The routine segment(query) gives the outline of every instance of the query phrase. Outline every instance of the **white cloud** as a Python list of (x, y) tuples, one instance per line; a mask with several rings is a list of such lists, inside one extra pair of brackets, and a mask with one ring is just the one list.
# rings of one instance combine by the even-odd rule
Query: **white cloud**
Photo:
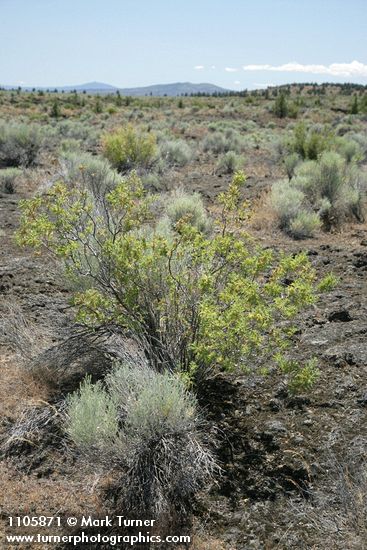
[(227, 72), (237, 72), (239, 69), (238, 68), (226, 67), (225, 70)]
[(196, 70), (203, 70), (205, 67), (202, 65), (197, 65), (193, 68)]
[(216, 69), (216, 67), (217, 66), (213, 65), (212, 64), (211, 69), (215, 70), (213, 69)]
[(241, 83), (241, 82), (237, 80), (235, 81), (234, 82), (235, 85), (240, 85)]
[(353, 61), (350, 63), (333, 63), (327, 66), (325, 65), (307, 65), (294, 62), (289, 63), (277, 66), (267, 64), (259, 65), (245, 65), (241, 68), (246, 71), (262, 71), (285, 72), (297, 72), (302, 73), (323, 74), (332, 76), (349, 77), (367, 77), (367, 65), (357, 61)]

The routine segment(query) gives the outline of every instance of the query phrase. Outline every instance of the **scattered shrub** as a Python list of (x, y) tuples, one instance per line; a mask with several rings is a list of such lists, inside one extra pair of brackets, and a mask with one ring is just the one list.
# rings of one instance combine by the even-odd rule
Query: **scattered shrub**
[(209, 151), (215, 154), (225, 153), (231, 151), (240, 152), (243, 147), (243, 141), (239, 133), (231, 129), (227, 129), (225, 133), (219, 132), (210, 133), (204, 138), (202, 146), (204, 151), (207, 152)]
[(108, 468), (113, 463), (120, 467), (121, 475), (117, 489), (117, 499), (125, 511), (138, 517), (153, 518), (167, 521), (179, 512), (183, 521), (191, 511), (192, 498), (203, 485), (211, 479), (215, 467), (213, 458), (204, 443), (196, 399), (186, 388), (182, 380), (173, 374), (166, 373), (160, 374), (148, 368), (139, 368), (129, 365), (122, 365), (116, 367), (105, 379), (106, 390), (100, 384), (92, 385), (89, 378), (82, 384), (80, 390), (68, 398), (66, 431), (77, 446), (93, 463), (97, 461)]
[(217, 165), (217, 170), (219, 173), (232, 174), (242, 169), (244, 164), (244, 159), (233, 151), (229, 151), (219, 158)]
[(33, 125), (17, 124), (10, 124), (2, 123), (0, 126), (0, 165), (12, 167), (23, 166), (30, 166), (35, 164), (42, 145), (42, 138), (40, 130), (37, 126)]
[(367, 185), (367, 178), (359, 167), (352, 163), (347, 163), (345, 159), (336, 152), (327, 151), (320, 155), (319, 161), (307, 161), (297, 166), (294, 175), (290, 181), (280, 181), (272, 186), (271, 203), (277, 215), (280, 227), (296, 237), (308, 236), (323, 222), (326, 230), (348, 218), (355, 218), (360, 221), (364, 221)]
[(300, 122), (295, 127), (292, 135), (289, 140), (286, 141), (286, 148), (289, 153), (295, 153), (304, 159), (316, 160), (323, 151), (330, 149), (333, 137), (331, 133), (322, 127), (320, 128), (316, 127), (307, 129), (304, 122)]
[(11, 194), (15, 192), (15, 185), (16, 181), (22, 173), (22, 171), (16, 168), (9, 168), (0, 170), (0, 191)]
[(163, 142), (160, 146), (160, 153), (167, 164), (171, 166), (179, 166), (181, 167), (187, 164), (191, 160), (192, 156), (192, 150), (186, 142), (182, 140), (175, 140), (173, 141), (167, 141)]
[(303, 192), (286, 180), (277, 181), (272, 187), (271, 194), (271, 204), (277, 214), (279, 225), (281, 229), (288, 230), (293, 219), (297, 217), (302, 210), (304, 204), (305, 196)]
[(319, 215), (315, 212), (309, 212), (305, 210), (300, 210), (296, 216), (291, 220), (289, 230), (290, 228), (290, 233), (294, 238), (299, 239), (305, 238), (313, 236), (315, 231), (321, 227), (321, 221)]
[(62, 155), (60, 160), (62, 168), (62, 178), (70, 184), (74, 184), (79, 181), (83, 182), (83, 185), (91, 191), (95, 198), (104, 197), (105, 193), (112, 190), (120, 179), (119, 174), (110, 168), (108, 162), (100, 158), (87, 153), (77, 152), (67, 152)]
[(169, 220), (171, 227), (174, 228), (180, 221), (184, 221), (194, 227), (201, 232), (206, 233), (210, 230), (211, 224), (202, 199), (199, 193), (189, 194), (180, 189), (173, 192), (167, 202), (165, 208), (165, 212)]
[(274, 104), (273, 111), (275, 115), (279, 118), (285, 118), (288, 114), (288, 104), (285, 95), (281, 92), (276, 99)]
[(112, 166), (121, 172), (125, 172), (132, 169), (143, 168), (147, 168), (153, 164), (157, 152), (155, 136), (151, 133), (143, 134), (135, 130), (130, 124), (128, 127), (121, 128), (110, 134), (106, 134), (102, 140), (103, 152), (107, 159), (111, 162)]
[(363, 160), (364, 156), (362, 149), (358, 142), (352, 139), (348, 139), (344, 137), (340, 137), (335, 139), (335, 148), (338, 153), (348, 162), (346, 163), (357, 162)]
[(296, 168), (300, 162), (301, 161), (300, 157), (297, 153), (293, 153), (291, 154), (286, 156), (284, 160), (284, 163), (286, 170), (287, 175), (290, 180), (293, 176)]

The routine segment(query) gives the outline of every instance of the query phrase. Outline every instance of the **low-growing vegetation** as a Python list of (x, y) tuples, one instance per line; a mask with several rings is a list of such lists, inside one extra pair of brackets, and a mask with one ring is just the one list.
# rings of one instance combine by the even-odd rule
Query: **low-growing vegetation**
[[(366, 264), (366, 87), (303, 84), (234, 93), (229, 97), (125, 97), (121, 94), (0, 90), (0, 211), (4, 221), (0, 293), (7, 298), (0, 305), (0, 344), (5, 349), (0, 396), (5, 408), (0, 440), (6, 488), (15, 487), (14, 468), (22, 475), (24, 507), (37, 513), (51, 503), (50, 514), (79, 516), (87, 506), (94, 517), (124, 513), (129, 517), (158, 519), (157, 533), (193, 533), (193, 548), (322, 548), (327, 539), (329, 547), (344, 550), (346, 541), (363, 541), (365, 442), (363, 435), (365, 398), (363, 384), (365, 317), (362, 302)], [(4, 517), (20, 515), (19, 494), (6, 497)], [(351, 478), (345, 451), (349, 444), (358, 460)], [(341, 465), (327, 461), (331, 448), (338, 451)], [(80, 508), (73, 515), (68, 501), (71, 491)], [(60, 489), (60, 495), (44, 498), (46, 487)]]
[(295, 237), (299, 238), (312, 236), (321, 225), (327, 230), (349, 219), (364, 221), (367, 197), (367, 177), (354, 162), (348, 161), (336, 152), (326, 151), (316, 160), (297, 163), (295, 158), (287, 157), (287, 168), (289, 179), (280, 181), (273, 185), (271, 196), (271, 204), (278, 218), (280, 227)]

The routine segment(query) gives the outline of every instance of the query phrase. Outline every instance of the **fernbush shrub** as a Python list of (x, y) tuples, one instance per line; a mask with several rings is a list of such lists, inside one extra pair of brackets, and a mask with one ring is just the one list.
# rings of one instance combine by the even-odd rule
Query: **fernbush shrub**
[[(293, 329), (291, 319), (302, 309), (316, 300), (315, 274), (305, 255), (276, 257), (274, 252), (257, 247), (241, 226), (248, 212), (241, 199), (241, 189), (246, 177), (241, 173), (236, 173), (227, 191), (218, 197), (217, 231), (207, 233), (194, 226), (192, 214), (186, 215), (186, 197), (183, 206), (172, 208), (173, 230), (161, 228), (159, 213), (152, 210), (152, 197), (146, 196), (141, 182), (134, 173), (121, 180), (113, 190), (105, 195), (99, 209), (95, 208), (93, 195), (81, 184), (69, 186), (58, 183), (44, 195), (22, 203), (23, 213), (17, 242), (37, 247), (45, 245), (61, 258), (74, 281), (81, 281), (82, 291), (75, 292), (73, 300), (78, 322), (91, 331), (116, 325), (135, 339), (153, 367), (158, 371), (182, 372), (193, 384), (219, 368), (233, 370), (256, 370), (269, 363), (283, 369), (285, 352)], [(292, 279), (294, 283), (284, 287), (284, 277)], [(294, 368), (289, 376), (295, 378), (298, 374)], [(201, 209), (196, 207), (201, 227)], [(300, 364), (299, 371), (308, 376)]]
[(141, 133), (129, 124), (128, 126), (118, 129), (112, 133), (104, 135), (102, 139), (102, 146), (104, 155), (110, 162), (114, 168), (123, 173), (133, 169), (148, 168), (153, 164), (157, 154), (156, 137), (151, 133)]

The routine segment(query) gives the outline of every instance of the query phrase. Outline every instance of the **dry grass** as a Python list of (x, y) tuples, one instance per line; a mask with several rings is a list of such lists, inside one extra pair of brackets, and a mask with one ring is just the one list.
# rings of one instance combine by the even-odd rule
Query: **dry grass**
[(217, 538), (213, 538), (209, 536), (200, 535), (202, 536), (193, 536), (191, 550), (236, 550), (236, 548), (228, 544), (221, 541)]
[[(96, 486), (97, 479), (93, 476), (86, 479), (82, 472), (79, 480), (77, 475), (73, 478), (55, 470), (51, 478), (39, 478), (30, 475), (14, 474), (14, 468), (3, 462), (0, 466), (0, 501), (2, 505), (2, 514), (0, 522), (0, 547), (6, 549), (2, 546), (5, 533), (12, 534), (32, 534), (31, 530), (22, 528), (21, 532), (15, 529), (10, 530), (7, 523), (7, 518), (11, 516), (15, 517), (24, 515), (67, 516), (79, 517), (83, 515), (90, 515), (94, 517), (103, 517), (104, 513), (101, 508)], [(64, 527), (58, 528), (55, 525), (52, 529), (52, 535), (60, 535), (65, 534)], [(44, 545), (31, 545), (31, 550), (42, 550)], [(23, 550), (28, 546), (22, 545)]]
[(47, 401), (49, 393), (47, 386), (40, 381), (36, 381), (29, 372), (20, 366), (16, 359), (15, 354), (4, 350), (0, 362), (1, 383), (0, 386), (0, 417), (11, 419), (17, 418), (25, 405), (30, 405), (35, 404), (40, 401)]

